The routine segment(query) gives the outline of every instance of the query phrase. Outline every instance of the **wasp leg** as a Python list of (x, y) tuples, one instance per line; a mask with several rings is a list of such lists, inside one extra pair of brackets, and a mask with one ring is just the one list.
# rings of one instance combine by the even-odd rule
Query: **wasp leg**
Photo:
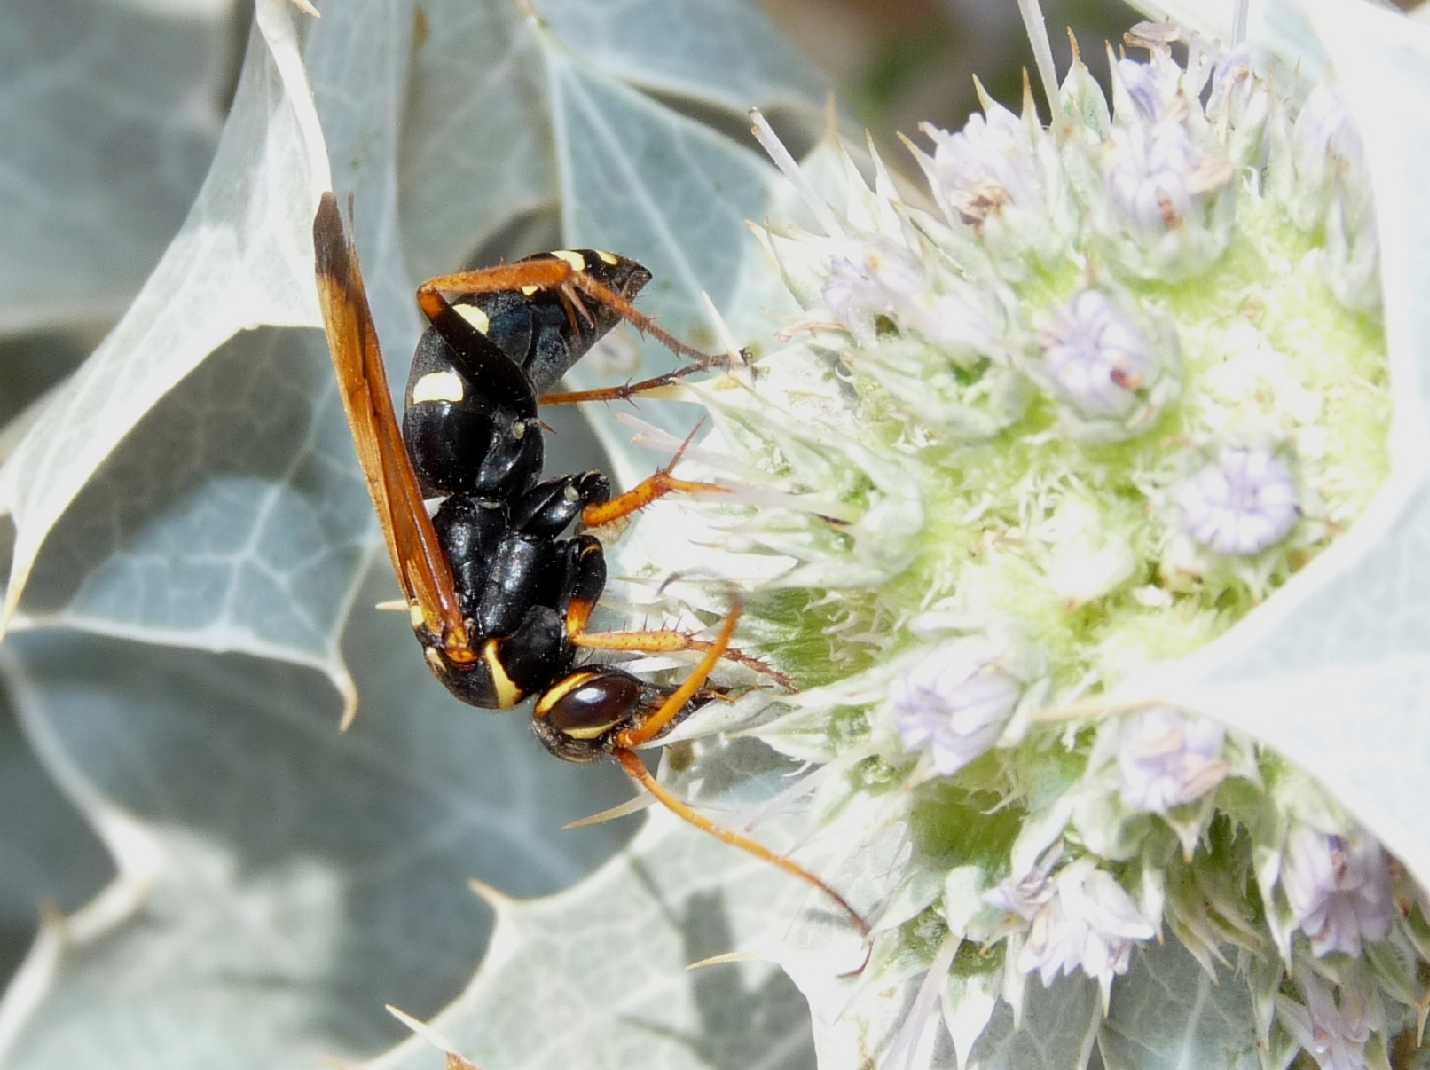
[(422, 283), (417, 292), (419, 306), (434, 326), (445, 308), (450, 308), (442, 293), (471, 295), (532, 289), (552, 290), (561, 293), (574, 327), (577, 316), (589, 322), (591, 318), (581, 299), (582, 294), (604, 305), (676, 354), (698, 362), (708, 362), (714, 358), (668, 333), (627, 299), (587, 272), (576, 270), (570, 262), (559, 257), (529, 260), (488, 268), (436, 276)]
[(618, 746), (625, 748), (636, 747), (655, 738), (683, 711), (692, 698), (703, 686), (721, 657), (729, 651), (729, 643), (742, 612), (742, 607), (737, 604), (729, 612), (718, 636), (708, 647), (705, 655), (695, 669), (679, 687), (665, 698), (656, 712), (639, 723), (617, 733), (614, 740)]
[(568, 642), (586, 633), (590, 617), (605, 585), (607, 573), (602, 544), (594, 536), (580, 535), (570, 541), (564, 610)]
[(438, 316), (451, 307), (443, 294), (472, 295), (522, 290), (526, 288), (558, 290), (576, 274), (570, 264), (558, 258), (544, 258), (431, 277), (421, 283), (417, 291), (418, 305), (434, 326)]
[(600, 388), (578, 391), (550, 393), (539, 398), (542, 405), (571, 405), (591, 402), (628, 400), (642, 394), (658, 395), (658, 391), (691, 375), (714, 369), (728, 369), (732, 364), (728, 358), (718, 357), (703, 360), (658, 376), (613, 387)]
[[(627, 632), (595, 632), (579, 631), (569, 637), (574, 646), (589, 649), (646, 653), (670, 653), (684, 651), (708, 652), (716, 646), (714, 642), (695, 638), (683, 632), (665, 629)], [(723, 649), (722, 659), (742, 665), (772, 680), (781, 687), (792, 692), (798, 689), (791, 678), (758, 658), (733, 647)]]
[(584, 508), (592, 504), (607, 501), (610, 497), (610, 485), (605, 475), (595, 469), (581, 473), (571, 474), (541, 483), (524, 493), (511, 509), (510, 525), (525, 534), (543, 537), (556, 537), (578, 518)]
[(714, 483), (679, 480), (672, 473), (702, 425), (697, 424), (674, 454), (668, 464), (616, 498), (604, 502), (587, 505), (582, 511), (582, 526), (588, 529), (608, 525), (629, 516), (662, 497), (673, 492), (696, 493), (728, 493), (730, 488)]
[[(441, 277), (424, 283), (418, 289), (418, 302), (423, 313), (448, 347), (449, 353), (428, 354), (429, 360), (449, 359), (471, 385), (479, 384), (483, 398), (510, 408), (520, 417), (535, 418), (537, 411), (537, 401), (530, 382), (522, 369), (493, 341), (487, 337), (436, 289), (429, 289), (435, 281), (439, 283), (450, 277)], [(417, 360), (423, 356), (423, 344), (419, 344)]]
[(699, 664), (681, 686), (667, 696), (655, 713), (638, 724), (616, 733), (608, 748), (610, 754), (628, 775), (677, 817), (719, 839), (779, 868), (818, 889), (836, 903), (850, 918), (863, 936), (868, 937), (869, 925), (837, 890), (790, 859), (739, 833), (715, 824), (659, 784), (633, 749), (657, 736), (686, 710), (687, 705), (703, 688), (716, 663), (728, 652), (728, 644), (742, 611), (737, 604), (729, 613), (719, 635)]

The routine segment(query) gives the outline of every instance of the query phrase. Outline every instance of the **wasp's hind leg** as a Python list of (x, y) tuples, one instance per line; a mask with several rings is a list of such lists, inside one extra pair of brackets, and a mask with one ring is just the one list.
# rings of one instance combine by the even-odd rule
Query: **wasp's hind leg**
[(773, 865), (817, 889), (838, 905), (865, 938), (870, 934), (869, 925), (844, 896), (825, 881), (789, 858), (740, 833), (716, 824), (669, 791), (655, 779), (634, 749), (658, 737), (672, 725), (698, 708), (709, 676), (720, 659), (729, 654), (728, 645), (741, 612), (738, 604), (730, 611), (716, 640), (710, 645), (706, 655), (679, 688), (670, 693), (653, 713), (610, 735), (604, 743), (605, 749), (627, 774), (674, 815), (724, 842)]

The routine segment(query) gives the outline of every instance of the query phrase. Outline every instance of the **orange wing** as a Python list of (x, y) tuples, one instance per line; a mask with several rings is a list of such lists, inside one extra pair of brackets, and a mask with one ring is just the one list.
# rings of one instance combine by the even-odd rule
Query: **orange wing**
[(422, 495), (396, 422), (381, 352), (355, 249), (347, 236), (333, 193), (323, 194), (313, 225), (318, 293), (330, 349), (354, 441), (396, 573), (410, 605), (417, 606), (426, 629), (441, 640), (448, 657), (455, 662), (474, 660), (455, 590), (453, 576), (423, 502)]

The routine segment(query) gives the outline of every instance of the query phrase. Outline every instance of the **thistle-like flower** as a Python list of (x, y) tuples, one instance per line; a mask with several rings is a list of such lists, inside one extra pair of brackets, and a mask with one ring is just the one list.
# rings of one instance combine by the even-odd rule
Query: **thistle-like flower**
[[(805, 759), (827, 762), (814, 813), (832, 822), (869, 802), (885, 842), (907, 843), (907, 868), (868, 874), (858, 895), (888, 909), (866, 989), (927, 973), (913, 1002), (927, 1015), (943, 980), (978, 999), (942, 1009), (957, 1048), (970, 1051), (1000, 998), (1021, 1014), (1030, 975), (1055, 996), (1068, 973), (1096, 979), (1106, 1005), (1153, 939), (1177, 942), (1214, 973), (1234, 947), (1266, 964), (1265, 1014), (1308, 1050), (1350, 1053), (1419, 998), (1389, 970), (1333, 973), (1329, 967), (1384, 943), (1403, 956), (1430, 955), (1430, 938), (1391, 908), (1388, 856), (1308, 783), (1288, 792), (1285, 763), (1227, 727), (1162, 706), (1079, 723), (1124, 678), (1212, 641), (1276, 590), (1360, 514), (1389, 471), (1385, 340), (1375, 316), (1379, 250), (1355, 132), (1326, 91), (1306, 100), (1292, 72), (1245, 48), (1218, 58), (1195, 39), (1179, 64), (1168, 27), (1141, 27), (1147, 58), (1113, 58), (1110, 95), (1077, 58), (1040, 123), (1029, 89), (1020, 114), (991, 102), (959, 132), (924, 127), (925, 145), (908, 144), (929, 185), (927, 198), (905, 198), (877, 154), (861, 167), (841, 145), (829, 148), (833, 184), (819, 190), (757, 115), (755, 134), (804, 199), (815, 230), (770, 222), (756, 232), (804, 314), (752, 348), (753, 373), (685, 388), (715, 419), (701, 458), (733, 493), (666, 509), (663, 520), (700, 535), (706, 573), (745, 584), (750, 636), (805, 692), (765, 703), (740, 730)], [(622, 568), (657, 585), (683, 565), (657, 552)], [(666, 593), (708, 610), (711, 594), (687, 571)], [(1382, 1002), (1396, 1013), (1351, 1014)]]

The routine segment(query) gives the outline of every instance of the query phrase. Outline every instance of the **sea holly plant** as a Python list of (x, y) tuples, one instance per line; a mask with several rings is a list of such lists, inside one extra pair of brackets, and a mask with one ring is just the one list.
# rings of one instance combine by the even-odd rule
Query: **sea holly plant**
[[(803, 201), (800, 219), (762, 219), (754, 229), (803, 312), (746, 350), (746, 365), (722, 380), (681, 389), (715, 424), (689, 468), (731, 492), (651, 516), (622, 563), (699, 614), (724, 584), (743, 587), (749, 631), (802, 691), (738, 703), (707, 727), (765, 744), (805, 770), (776, 807), (806, 817), (806, 846), (874, 916), (872, 957), (857, 980), (831, 981), (848, 949), (802, 932), (774, 941), (814, 1006), (823, 1065), (1083, 1065), (1095, 1037), (1107, 1065), (1252, 1065), (1382, 1066), (1417, 1045), (1429, 1002), (1425, 833), (1414, 794), (1364, 781), (1372, 760), (1419, 784), (1426, 755), (1408, 683), (1426, 675), (1416, 591), (1396, 591), (1377, 625), (1351, 600), (1258, 634), (1286, 597), (1314, 598), (1355, 568), (1317, 561), (1341, 538), (1355, 538), (1425, 465), (1417, 389), (1430, 344), (1410, 303), (1427, 271), (1393, 232), (1425, 153), (1408, 130), (1362, 125), (1367, 55), (1403, 30), (1390, 54), (1430, 58), (1422, 27), (1369, 10), (1352, 26), (1320, 6), (1272, 6), (1223, 44), (1168, 22), (1139, 24), (1106, 56), (1106, 90), (1080, 53), (1060, 78), (1042, 61), (1046, 121), (1029, 86), (1015, 109), (991, 100), (957, 132), (925, 127), (905, 144), (925, 182), (912, 192), (871, 149), (866, 167), (836, 141), (822, 170), (797, 163), (757, 112), (753, 132)], [(1278, 44), (1277, 23), (1297, 16), (1332, 59), (1318, 72)], [(1063, 1035), (1034, 1062), (1015, 1059), (1015, 1038), (1055, 1004)], [(1360, 560), (1393, 575), (1419, 524), (1408, 515)], [(1284, 647), (1299, 635), (1319, 654), (1289, 702)], [(1367, 627), (1389, 653), (1365, 663), (1350, 651)], [(713, 774), (683, 759), (677, 779), (695, 794)], [(1208, 983), (1239, 993), (1238, 1006), (1202, 1002)], [(1398, 735), (1410, 751), (1398, 760), (1379, 742)], [(1309, 775), (1290, 760), (1320, 749)], [(1391, 595), (1344, 586), (1342, 599)], [(1049, 55), (1033, 19), (1034, 54)]]

